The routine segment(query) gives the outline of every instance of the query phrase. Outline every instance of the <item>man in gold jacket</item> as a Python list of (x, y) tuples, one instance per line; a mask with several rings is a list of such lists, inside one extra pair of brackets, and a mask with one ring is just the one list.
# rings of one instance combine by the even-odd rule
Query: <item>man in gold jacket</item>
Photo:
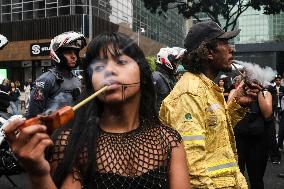
[(188, 71), (183, 75), (170, 94), (163, 102), (160, 111), (160, 117), (163, 123), (173, 127), (179, 131), (183, 138), (188, 161), (191, 185), (193, 189), (205, 189), (224, 188), (245, 189), (248, 187), (245, 179), (238, 167), (236, 153), (235, 138), (234, 140), (233, 126), (245, 116), (245, 109), (241, 107), (250, 104), (260, 88), (256, 83), (253, 88), (245, 96), (244, 88), (240, 87), (234, 95), (235, 98), (227, 104), (224, 99), (221, 89), (213, 81), (220, 71), (231, 71), (232, 58), (233, 50), (227, 41), (236, 36), (240, 31), (225, 32), (213, 21), (197, 23), (190, 30), (185, 40), (185, 45), (187, 52), (183, 61), (183, 64)]

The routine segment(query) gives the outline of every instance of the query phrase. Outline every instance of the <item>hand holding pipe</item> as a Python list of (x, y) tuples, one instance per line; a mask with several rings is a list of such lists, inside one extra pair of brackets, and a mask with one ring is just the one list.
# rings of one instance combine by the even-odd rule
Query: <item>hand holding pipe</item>
[[(230, 101), (235, 98), (235, 99), (239, 99), (237, 101), (243, 105), (247, 106), (249, 104), (257, 97), (257, 93), (260, 91), (263, 91), (263, 87), (260, 85), (256, 83), (248, 81), (246, 76), (241, 72), (239, 70), (234, 63), (232, 63), (233, 67), (238, 71), (241, 76), (242, 80), (238, 87), (236, 89), (231, 96), (229, 100)], [(245, 87), (248, 87), (248, 90), (245, 89)]]
[(75, 111), (88, 102), (94, 98), (99, 95), (103, 92), (109, 87), (107, 86), (105, 86), (84, 100), (73, 107), (69, 106), (64, 106), (66, 107), (61, 108), (55, 112), (49, 115), (37, 115), (36, 117), (26, 120), (21, 127), (26, 127), (37, 124), (42, 124), (47, 126), (47, 133), (50, 134), (55, 130), (61, 126), (68, 123), (70, 121), (74, 118)]

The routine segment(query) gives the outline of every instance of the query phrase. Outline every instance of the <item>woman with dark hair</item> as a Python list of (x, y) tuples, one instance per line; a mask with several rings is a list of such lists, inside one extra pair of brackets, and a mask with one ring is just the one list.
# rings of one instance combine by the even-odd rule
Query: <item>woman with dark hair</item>
[[(30, 176), (31, 182), (33, 187), (47, 186), (47, 188), (166, 188), (190, 188), (185, 153), (181, 137), (178, 132), (161, 124), (155, 112), (155, 96), (150, 69), (142, 51), (133, 40), (123, 34), (113, 33), (111, 34), (102, 34), (89, 43), (87, 50), (84, 68), (86, 90), (83, 99), (103, 87), (108, 86), (107, 91), (81, 109), (76, 114), (75, 121), (69, 126), (61, 127), (52, 137), (54, 142), (43, 132), (47, 129), (43, 126), (32, 126), (22, 129), (16, 137), (14, 132), (23, 121), (14, 122), (5, 130), (14, 151), (18, 155)], [(45, 159), (43, 153), (46, 147), (51, 145), (55, 144)], [(29, 136), (32, 140), (26, 140)]]
[(229, 94), (230, 90), (229, 92), (225, 84), (225, 80), (222, 78), (221, 77), (218, 81), (218, 85), (222, 92), (224, 96), (225, 101), (227, 102)]
[(19, 110), (20, 98), (19, 100), (20, 94), (20, 90), (14, 82), (11, 82), (10, 87), (11, 85), (11, 89), (9, 93), (9, 94), (11, 98), (10, 104), (11, 106), (13, 116), (14, 115), (18, 115), (20, 114)]

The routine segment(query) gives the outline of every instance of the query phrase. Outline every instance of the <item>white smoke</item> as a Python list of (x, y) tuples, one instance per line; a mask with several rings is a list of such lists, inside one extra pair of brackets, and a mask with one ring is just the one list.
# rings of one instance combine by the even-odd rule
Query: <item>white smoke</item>
[(245, 69), (245, 71), (247, 79), (251, 81), (254, 80), (258, 81), (261, 84), (265, 86), (272, 80), (273, 80), (277, 73), (277, 72), (270, 67), (267, 66), (263, 68), (261, 67), (257, 64), (242, 61), (234, 60), (234, 66), (235, 64), (239, 70), (241, 67), (236, 65), (240, 65)]

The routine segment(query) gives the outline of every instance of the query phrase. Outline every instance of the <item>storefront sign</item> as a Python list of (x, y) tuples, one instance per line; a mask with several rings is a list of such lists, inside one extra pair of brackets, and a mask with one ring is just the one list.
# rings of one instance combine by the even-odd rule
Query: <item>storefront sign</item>
[(38, 43), (34, 44), (31, 44), (30, 47), (30, 55), (33, 56), (48, 56), (50, 52), (49, 45), (50, 47), (50, 43)]

